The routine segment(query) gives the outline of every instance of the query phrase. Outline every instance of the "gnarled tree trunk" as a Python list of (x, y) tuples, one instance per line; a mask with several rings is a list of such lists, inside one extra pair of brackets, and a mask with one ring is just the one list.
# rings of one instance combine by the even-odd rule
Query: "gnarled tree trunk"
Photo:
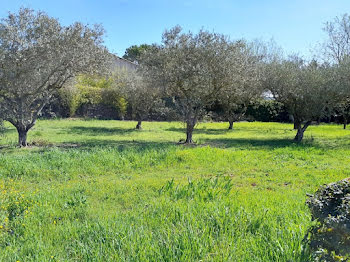
[(307, 128), (311, 123), (311, 121), (307, 121), (304, 125), (305, 126), (302, 126), (300, 121), (299, 120), (297, 127), (297, 133), (294, 139), (297, 142), (301, 142), (303, 138), (304, 133)]
[(233, 129), (233, 125), (234, 121), (233, 120), (229, 120), (229, 128), (227, 129), (232, 130)]
[(28, 131), (27, 130), (17, 129), (18, 135), (18, 143), (19, 147), (26, 147), (27, 145), (27, 135)]
[(18, 146), (21, 147), (26, 147), (28, 145), (27, 140), (27, 134), (30, 129), (31, 127), (32, 129), (33, 124), (27, 126), (21, 125), (15, 125), (16, 128), (18, 133)]
[(6, 119), (13, 125), (14, 125), (18, 133), (18, 146), (21, 147), (25, 147), (28, 145), (27, 140), (27, 134), (30, 129), (35, 125), (36, 121), (37, 120), (31, 120), (33, 121), (26, 124), (20, 121), (16, 121), (12, 119)]
[(190, 144), (194, 143), (192, 137), (193, 132), (195, 124), (187, 122), (186, 129), (186, 139), (185, 144)]
[(346, 129), (347, 125), (347, 118), (344, 117), (343, 128), (344, 129)]
[(299, 126), (300, 128), (301, 123), (299, 121), (295, 120), (294, 121), (294, 125), (293, 129), (296, 130), (298, 130)]
[(141, 130), (142, 128), (141, 123), (142, 125), (142, 121), (140, 120), (138, 120), (138, 122), (136, 126), (136, 129)]

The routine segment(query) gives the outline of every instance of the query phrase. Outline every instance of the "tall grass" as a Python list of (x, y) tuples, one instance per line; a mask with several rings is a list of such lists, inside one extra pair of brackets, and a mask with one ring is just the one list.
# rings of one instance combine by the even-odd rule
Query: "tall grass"
[(29, 141), (37, 145), (26, 149), (15, 148), (16, 135), (13, 129), (8, 129), (5, 137), (0, 139), (2, 146), (0, 150), (0, 261), (309, 261), (308, 252), (304, 249), (303, 238), (310, 225), (310, 215), (305, 205), (306, 193), (311, 193), (321, 184), (349, 177), (350, 149), (350, 132), (335, 125), (314, 126), (307, 130), (305, 143), (299, 144), (291, 143), (294, 133), (291, 125), (274, 123), (237, 123), (234, 131), (227, 131), (226, 123), (207, 123), (199, 125), (194, 135), (197, 145), (193, 147), (177, 145), (177, 141), (183, 137), (183, 126), (179, 123), (144, 123), (144, 130), (135, 132), (133, 122), (85, 120), (42, 120), (29, 135)]

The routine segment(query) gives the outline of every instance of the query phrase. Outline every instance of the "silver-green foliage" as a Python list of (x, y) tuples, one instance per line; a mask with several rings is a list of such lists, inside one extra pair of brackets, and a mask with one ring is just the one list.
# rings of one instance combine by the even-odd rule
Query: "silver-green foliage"
[(337, 79), (338, 83), (342, 90), (343, 96), (338, 104), (336, 109), (337, 113), (343, 117), (344, 125), (345, 130), (347, 123), (349, 119), (349, 108), (350, 86), (350, 80), (349, 76), (350, 68), (350, 44), (349, 40), (350, 36), (350, 17), (348, 14), (344, 14), (344, 15), (340, 17), (336, 17), (333, 21), (326, 23), (324, 30), (327, 34), (327, 38), (323, 45), (323, 56), (325, 60), (333, 64), (337, 69)]
[(305, 129), (315, 120), (317, 120), (332, 110), (332, 109), (342, 96), (342, 90), (339, 88), (336, 68), (332, 67), (327, 64), (319, 64), (317, 61), (307, 62), (297, 57), (290, 57), (292, 58), (273, 61), (266, 66), (265, 77), (265, 86), (273, 95), (276, 100), (284, 105), (288, 111), (293, 117), (296, 128), (298, 131), (295, 140), (301, 142)]
[(139, 70), (134, 72), (130, 71), (125, 75), (125, 87), (124, 92), (131, 110), (132, 117), (138, 121), (136, 129), (141, 129), (141, 125), (142, 121), (147, 119), (151, 109), (159, 109), (164, 108), (164, 104), (161, 99), (162, 90), (158, 86), (153, 83), (152, 76), (145, 74), (145, 71)]
[(264, 47), (261, 43), (255, 42), (249, 43), (244, 41), (236, 42), (237, 51), (232, 58), (233, 60), (232, 69), (231, 82), (222, 89), (218, 94), (218, 100), (223, 109), (225, 118), (229, 121), (230, 125), (229, 129), (232, 129), (233, 122), (240, 120), (247, 110), (247, 106), (260, 97), (261, 97), (263, 92), (262, 87), (262, 66), (263, 58), (267, 55), (262, 52)]
[(70, 79), (78, 73), (89, 73), (97, 71), (106, 60), (107, 52), (102, 44), (103, 28), (99, 26), (90, 27), (77, 22), (69, 26), (62, 26), (57, 19), (53, 18), (42, 12), (36, 12), (30, 9), (23, 8), (17, 13), (11, 13), (0, 22), (0, 99), (2, 115), (18, 129), (20, 146), (26, 146), (26, 135), (29, 129), (33, 127), (42, 109), (48, 102), (54, 91), (60, 88)]
[(153, 46), (144, 52), (140, 60), (141, 70), (153, 80), (154, 85), (164, 89), (165, 92), (172, 97), (178, 109), (182, 116), (187, 128), (187, 134), (186, 143), (193, 143), (192, 134), (195, 126), (205, 112), (205, 108), (213, 103), (221, 90), (231, 84), (234, 73), (235, 56), (239, 48), (239, 43), (232, 43), (223, 35), (201, 30), (196, 34), (190, 33), (184, 33), (178, 26), (164, 32), (162, 39), (162, 44)]

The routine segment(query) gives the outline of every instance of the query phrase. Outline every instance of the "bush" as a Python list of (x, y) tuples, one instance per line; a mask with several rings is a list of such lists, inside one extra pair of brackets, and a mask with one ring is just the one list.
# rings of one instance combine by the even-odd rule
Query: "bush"
[(247, 109), (246, 115), (250, 117), (254, 120), (256, 121), (269, 122), (288, 122), (290, 121), (289, 116), (286, 110), (282, 104), (274, 100), (259, 100), (254, 103), (249, 105)]
[(75, 86), (76, 85), (70, 84), (72, 85), (68, 85), (63, 88), (59, 90), (59, 96), (61, 103), (62, 107), (67, 108), (68, 114), (71, 117), (75, 116), (75, 114), (82, 102), (82, 93), (80, 89)]
[(47, 118), (58, 117), (72, 117), (76, 116), (85, 117), (90, 117), (104, 119), (123, 119), (126, 112), (127, 102), (123, 96), (121, 90), (124, 84), (122, 79), (118, 79), (114, 81), (114, 77), (106, 78), (95, 76), (79, 75), (75, 80), (70, 82), (56, 93), (54, 95), (49, 104), (43, 109), (42, 116)]
[(350, 185), (349, 178), (338, 182), (329, 184), (321, 187), (316, 193), (307, 200), (307, 203), (311, 211), (312, 219), (315, 223), (315, 224), (308, 233), (307, 238), (311, 250), (316, 261), (350, 261)]

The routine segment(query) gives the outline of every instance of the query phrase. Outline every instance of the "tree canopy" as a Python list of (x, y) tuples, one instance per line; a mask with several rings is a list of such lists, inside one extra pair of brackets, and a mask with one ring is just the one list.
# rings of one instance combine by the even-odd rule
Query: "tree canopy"
[(7, 18), (1, 19), (0, 25), (0, 104), (4, 118), (15, 126), (19, 135), (19, 146), (27, 146), (26, 138), (28, 130), (33, 127), (42, 109), (49, 101), (54, 91), (60, 88), (70, 79), (79, 73), (91, 73), (101, 70), (101, 66), (107, 61), (108, 52), (103, 45), (103, 27), (97, 26), (89, 27), (78, 22), (68, 26), (62, 26), (57, 19), (53, 18), (42, 12), (37, 12), (23, 7), (17, 14), (11, 12)]
[(232, 129), (233, 122), (241, 119), (241, 118), (246, 112), (248, 105), (253, 103), (257, 99), (262, 96), (263, 91), (262, 88), (262, 61), (263, 55), (259, 53), (256, 47), (257, 43), (249, 43), (242, 41), (237, 46), (237, 51), (232, 59), (234, 59), (231, 82), (220, 91), (218, 95), (218, 99), (223, 109), (225, 117), (229, 122), (229, 129)]
[(267, 89), (271, 91), (275, 99), (284, 105), (293, 117), (297, 134), (294, 139), (298, 142), (302, 140), (304, 132), (313, 121), (317, 120), (332, 110), (341, 97), (341, 93), (337, 81), (337, 76), (334, 69), (326, 64), (319, 64), (315, 61), (308, 63), (296, 56), (289, 59), (280, 61), (275, 61), (267, 65), (265, 82)]
[(182, 32), (182, 28), (178, 26), (164, 32), (162, 39), (162, 44), (153, 47), (144, 53), (140, 61), (142, 73), (151, 75), (155, 85), (163, 88), (166, 93), (172, 97), (174, 102), (182, 116), (186, 126), (186, 143), (193, 143), (192, 134), (195, 126), (205, 111), (205, 107), (214, 102), (219, 91), (231, 84), (234, 73), (234, 58), (239, 49), (239, 43), (234, 44), (222, 35), (201, 30), (196, 34)]
[(133, 45), (126, 49), (125, 53), (123, 56), (123, 58), (128, 60), (132, 62), (138, 62), (143, 52), (150, 48), (151, 46), (147, 44), (142, 44), (140, 45)]

